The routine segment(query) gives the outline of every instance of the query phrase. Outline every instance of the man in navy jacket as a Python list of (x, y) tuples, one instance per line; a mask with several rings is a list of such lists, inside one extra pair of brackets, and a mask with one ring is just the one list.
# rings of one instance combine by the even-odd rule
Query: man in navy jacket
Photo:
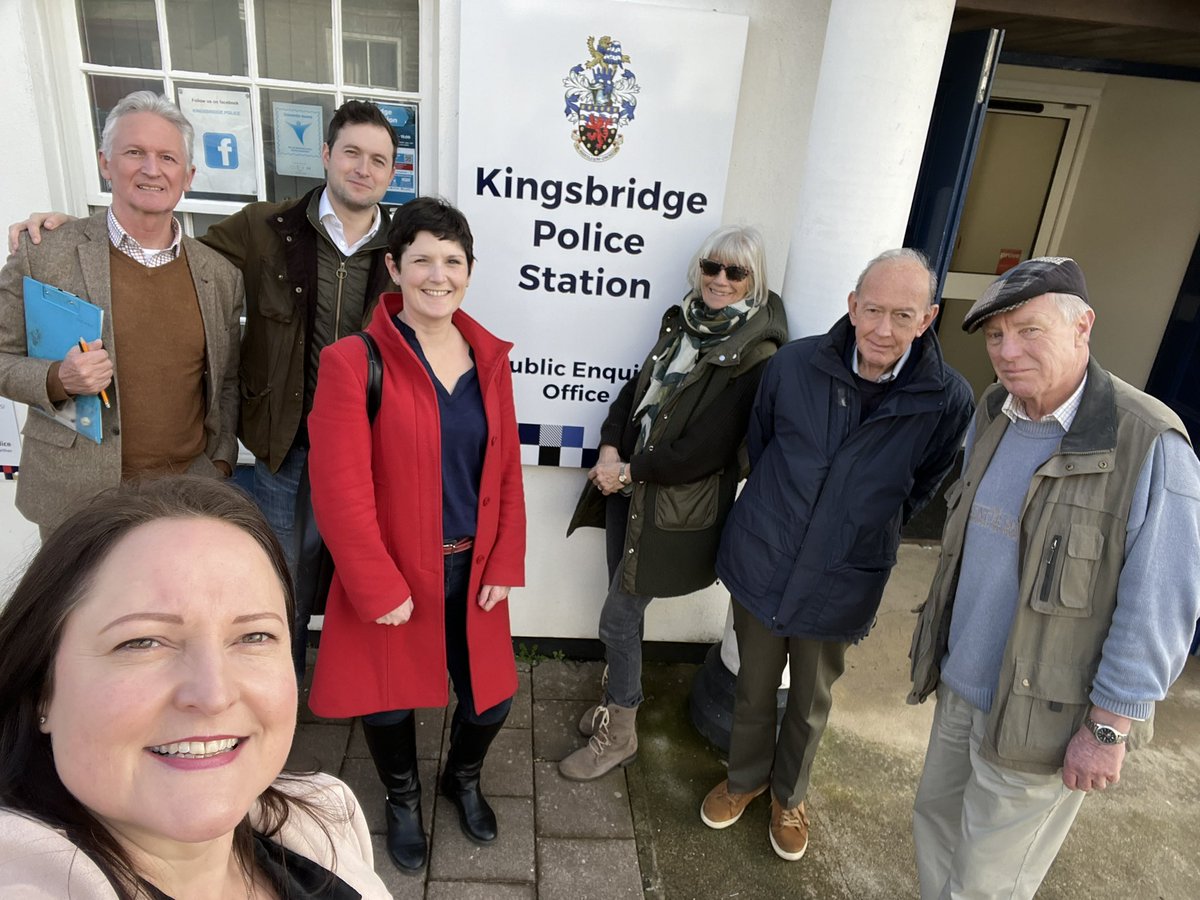
[[(747, 436), (752, 473), (725, 526), (716, 572), (731, 591), (740, 658), (727, 778), (704, 799), (700, 818), (713, 829), (733, 825), (753, 798), (771, 788), (770, 844), (781, 859), (798, 860), (808, 847), (808, 821), (804, 806), (812, 763), (830, 710), (832, 685), (843, 672), (845, 649), (869, 633), (895, 559), (902, 525), (930, 500), (953, 463), (974, 406), (968, 382), (944, 362), (932, 325), (936, 315), (936, 277), (919, 251), (903, 249), (884, 252), (868, 264), (848, 298), (848, 312), (828, 333), (788, 343), (769, 363), (758, 390)], [(785, 662), (791, 671), (788, 705), (776, 739), (776, 692)]]

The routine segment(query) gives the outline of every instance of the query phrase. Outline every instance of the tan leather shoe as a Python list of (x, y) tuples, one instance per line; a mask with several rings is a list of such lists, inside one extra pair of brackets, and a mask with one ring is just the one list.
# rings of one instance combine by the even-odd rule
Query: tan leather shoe
[(729, 783), (726, 779), (712, 789), (705, 798), (701, 806), (700, 817), (704, 824), (713, 829), (723, 829), (736, 823), (752, 800), (766, 791), (767, 784), (747, 793), (738, 793), (729, 791)]
[(807, 849), (809, 830), (809, 824), (803, 801), (794, 807), (787, 809), (783, 808), (776, 799), (772, 797), (771, 817), (769, 829), (769, 836), (771, 845), (777, 855), (784, 860), (795, 861), (803, 857)]

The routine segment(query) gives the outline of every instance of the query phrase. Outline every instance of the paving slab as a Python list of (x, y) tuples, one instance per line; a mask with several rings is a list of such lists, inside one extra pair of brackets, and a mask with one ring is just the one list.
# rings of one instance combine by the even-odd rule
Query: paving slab
[(614, 838), (629, 839), (634, 837), (633, 822), (624, 770), (618, 768), (593, 781), (576, 782), (565, 779), (559, 774), (556, 762), (539, 762), (535, 764), (538, 838)]
[(534, 793), (534, 784), (531, 734), (529, 730), (504, 728), (499, 732), (489, 749), (481, 774), (481, 788), (486, 797), (503, 796), (532, 797)]
[(507, 884), (491, 882), (431, 881), (428, 886), (425, 900), (536, 900), (537, 894), (536, 887), (532, 884)]
[(344, 724), (320, 724), (306, 723), (297, 725), (295, 737), (286, 764), (286, 768), (293, 771), (320, 771), (336, 774), (339, 770), (349, 742), (350, 726), (348, 722)]
[(599, 699), (601, 691), (600, 685), (605, 663), (596, 661), (544, 660), (533, 668), (533, 701), (554, 700), (588, 700), (594, 703)]
[(504, 724), (504, 728), (530, 729), (532, 722), (532, 675), (527, 664), (518, 668), (517, 678), (518, 686), (510, 712)]
[(459, 825), (457, 810), (448, 799), (438, 796), (434, 822), (434, 836), (429, 878), (435, 881), (494, 881), (511, 883), (534, 882), (536, 873), (535, 862), (534, 810), (531, 798), (497, 797), (488, 799), (497, 816), (499, 834), (495, 841), (485, 846), (475, 844), (463, 834)]
[(543, 839), (538, 841), (538, 900), (560, 900), (565, 897), (574, 900), (642, 900), (643, 891), (636, 846), (634, 840)]
[(559, 760), (585, 744), (587, 739), (578, 732), (578, 722), (587, 707), (585, 702), (580, 700), (535, 700), (533, 706), (533, 752), (535, 760)]
[(416, 873), (407, 873), (402, 871), (391, 862), (385, 844), (385, 837), (381, 834), (372, 834), (372, 842), (376, 871), (395, 900), (423, 900), (426, 896), (426, 880), (428, 867)]

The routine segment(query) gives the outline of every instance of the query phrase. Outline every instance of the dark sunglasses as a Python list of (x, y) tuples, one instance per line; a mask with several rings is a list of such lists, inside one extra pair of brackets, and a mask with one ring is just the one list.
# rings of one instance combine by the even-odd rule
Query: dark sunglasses
[(710, 259), (701, 259), (698, 264), (704, 276), (716, 277), (723, 269), (729, 282), (741, 282), (751, 275), (750, 269), (736, 265), (725, 265)]

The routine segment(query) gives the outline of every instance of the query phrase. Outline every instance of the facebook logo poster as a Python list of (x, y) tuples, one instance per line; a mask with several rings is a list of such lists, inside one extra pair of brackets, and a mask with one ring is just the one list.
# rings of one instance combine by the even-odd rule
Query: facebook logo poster
[(193, 160), (196, 170), (191, 189), (195, 193), (229, 195), (235, 197), (256, 198), (258, 193), (258, 170), (249, 92), (239, 90), (180, 88), (178, 92), (180, 109), (193, 125), (197, 136)]
[(238, 152), (236, 136), (229, 133), (221, 133), (207, 132), (202, 135), (206, 167), (213, 169), (238, 169)]

